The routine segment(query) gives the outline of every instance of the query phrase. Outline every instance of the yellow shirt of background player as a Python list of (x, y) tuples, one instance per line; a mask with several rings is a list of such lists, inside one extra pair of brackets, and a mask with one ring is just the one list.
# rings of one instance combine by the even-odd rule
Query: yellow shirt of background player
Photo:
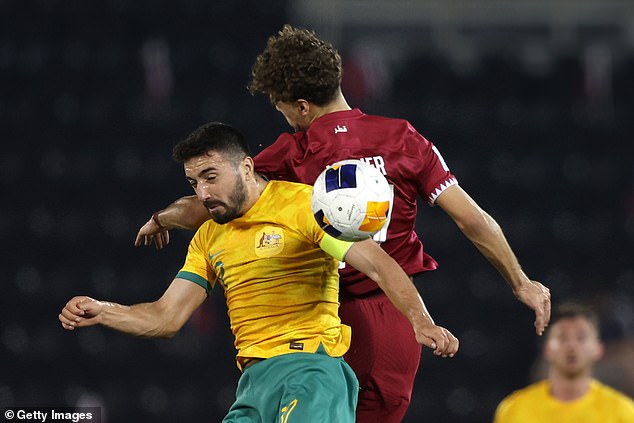
[(634, 423), (634, 401), (623, 394), (595, 380), (591, 382), (589, 390), (584, 396), (576, 400), (568, 402), (563, 402), (552, 397), (548, 381), (544, 380), (528, 386), (515, 392), (502, 401), (498, 407), (495, 416), (494, 423), (626, 423)]
[(310, 205), (311, 186), (279, 181), (270, 181), (253, 207), (243, 216), (221, 225), (209, 220), (201, 226), (190, 243), (185, 263), (177, 277), (190, 280), (208, 289), (219, 283), (224, 289), (232, 331), (235, 337), (238, 365), (241, 369), (250, 358), (268, 358), (292, 352), (315, 352), (321, 342), (328, 355), (340, 357), (348, 350), (350, 343), (350, 328), (342, 324), (338, 316), (338, 260), (342, 260), (351, 243), (337, 240), (325, 234), (315, 221)]

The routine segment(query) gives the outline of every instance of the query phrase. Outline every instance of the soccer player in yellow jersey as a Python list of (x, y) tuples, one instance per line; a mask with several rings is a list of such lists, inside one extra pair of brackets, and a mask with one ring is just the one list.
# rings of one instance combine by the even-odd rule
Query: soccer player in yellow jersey
[(179, 330), (216, 284), (223, 287), (237, 352), (237, 365), (243, 372), (238, 385), (235, 402), (222, 422), (304, 423), (331, 422), (354, 423), (359, 384), (353, 372), (342, 357), (350, 345), (350, 328), (342, 324), (338, 316), (338, 260), (344, 260), (373, 279), (411, 323), (418, 342), (433, 349), (436, 356), (453, 356), (458, 348), (458, 340), (446, 329), (435, 325), (414, 285), (399, 265), (372, 240), (350, 243), (337, 240), (325, 234), (317, 224), (310, 208), (311, 186), (281, 181), (268, 181), (256, 173), (243, 136), (235, 129), (222, 123), (209, 123), (199, 128), (174, 148), (173, 157), (183, 164), (187, 179), (213, 218), (200, 227), (190, 244), (185, 263), (161, 298), (153, 302), (126, 306), (82, 296), (70, 298), (58, 317), (66, 330), (100, 324), (132, 335), (148, 337), (171, 337)]
[(634, 401), (625, 395), (603, 384), (591, 376), (594, 365), (602, 356), (603, 347), (600, 341), (597, 315), (590, 309), (577, 303), (565, 303), (554, 311), (546, 337), (543, 352), (548, 365), (548, 375), (546, 379), (519, 390), (507, 397), (498, 405), (493, 423), (634, 423)]

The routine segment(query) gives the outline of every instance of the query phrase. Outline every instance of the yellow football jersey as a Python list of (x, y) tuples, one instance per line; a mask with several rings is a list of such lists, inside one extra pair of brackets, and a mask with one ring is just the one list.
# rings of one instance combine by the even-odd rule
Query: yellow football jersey
[(348, 350), (350, 343), (350, 328), (342, 324), (338, 316), (338, 264), (352, 244), (329, 237), (316, 223), (310, 205), (311, 186), (281, 181), (270, 181), (253, 207), (243, 216), (221, 225), (209, 220), (200, 227), (190, 243), (184, 266), (176, 276), (199, 284), (208, 290), (217, 283), (223, 286), (236, 349), (238, 365), (241, 369), (251, 358), (267, 358), (293, 352), (315, 352), (321, 342), (328, 355), (340, 357)]
[(634, 401), (625, 395), (595, 380), (591, 382), (589, 391), (582, 397), (570, 402), (562, 402), (552, 397), (548, 381), (544, 380), (528, 386), (513, 393), (504, 399), (499, 405), (495, 414), (494, 423), (615, 423), (634, 423)]

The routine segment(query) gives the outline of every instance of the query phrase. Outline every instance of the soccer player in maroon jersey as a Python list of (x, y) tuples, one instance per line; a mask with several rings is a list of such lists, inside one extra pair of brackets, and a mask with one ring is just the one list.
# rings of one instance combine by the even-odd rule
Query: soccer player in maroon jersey
[[(430, 204), (440, 206), (487, 259), (496, 267), (519, 300), (535, 312), (535, 330), (540, 336), (550, 318), (550, 292), (543, 284), (527, 278), (499, 225), (461, 188), (437, 149), (405, 120), (366, 115), (348, 105), (341, 91), (342, 66), (340, 56), (330, 44), (318, 39), (312, 31), (293, 28), (287, 25), (275, 36), (270, 37), (266, 47), (254, 63), (249, 90), (266, 94), (296, 132), (281, 134), (276, 142), (255, 156), (256, 171), (273, 179), (281, 179), (311, 184), (327, 165), (343, 159), (358, 158), (373, 164), (384, 174), (394, 189), (394, 203), (391, 221), (374, 239), (412, 276), (437, 268), (437, 262), (425, 252), (415, 229), (417, 210), (416, 199), (419, 195)], [(340, 271), (341, 297), (340, 318), (352, 328), (352, 345), (345, 358), (357, 375), (361, 388), (357, 413), (357, 422), (399, 423), (407, 411), (422, 350), (407, 319), (394, 307), (374, 282), (354, 269), (345, 268)], [(139, 231), (135, 244), (149, 245), (153, 240), (159, 249), (169, 242), (167, 228), (196, 228), (209, 217), (205, 208), (193, 197), (184, 197), (154, 215)]]

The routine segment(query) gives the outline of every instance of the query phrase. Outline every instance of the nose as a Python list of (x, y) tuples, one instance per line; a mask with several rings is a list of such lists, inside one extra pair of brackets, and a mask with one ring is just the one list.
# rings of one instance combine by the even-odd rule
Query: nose
[(196, 188), (196, 193), (199, 200), (203, 201), (208, 200), (212, 198), (211, 191), (209, 185), (205, 183), (200, 183)]

